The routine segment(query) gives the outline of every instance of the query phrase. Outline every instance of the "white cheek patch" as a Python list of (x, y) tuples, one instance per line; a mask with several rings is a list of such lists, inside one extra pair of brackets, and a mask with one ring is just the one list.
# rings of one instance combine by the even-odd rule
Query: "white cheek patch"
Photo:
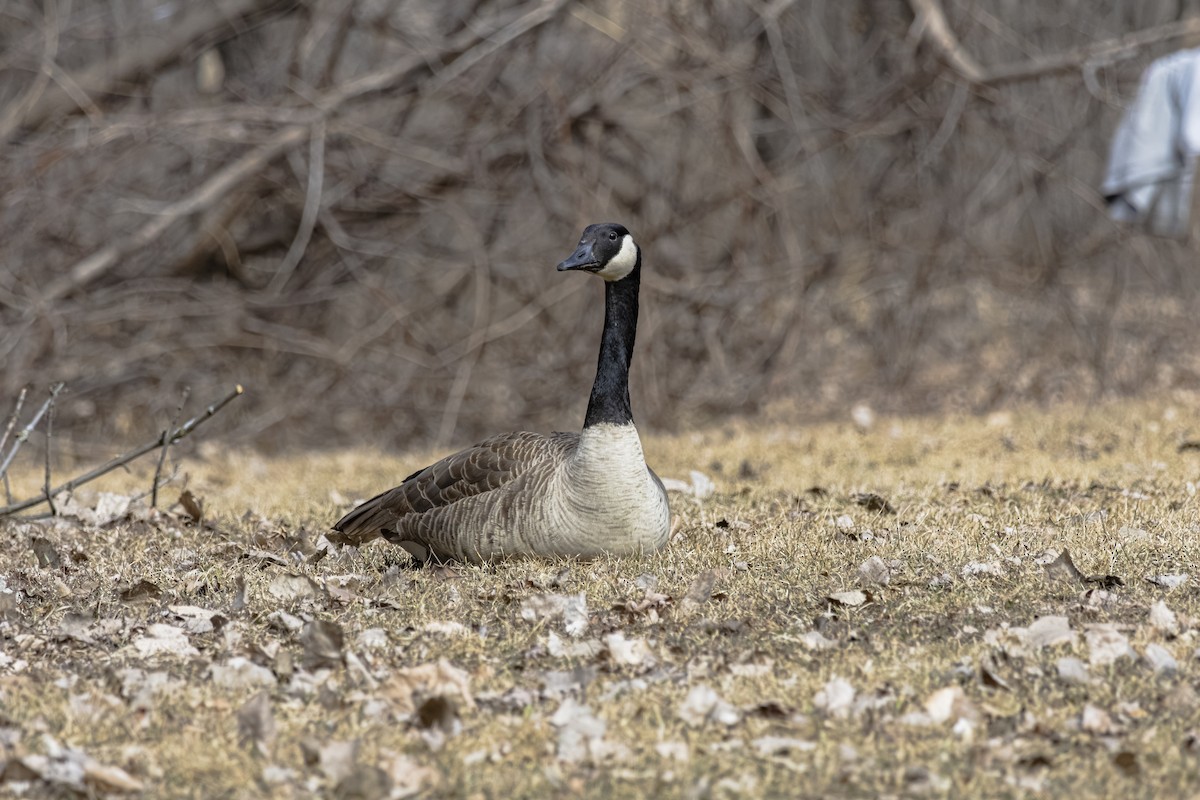
[(624, 236), (620, 251), (600, 270), (596, 274), (607, 281), (619, 280), (627, 276), (634, 268), (637, 262), (638, 248), (629, 234)]

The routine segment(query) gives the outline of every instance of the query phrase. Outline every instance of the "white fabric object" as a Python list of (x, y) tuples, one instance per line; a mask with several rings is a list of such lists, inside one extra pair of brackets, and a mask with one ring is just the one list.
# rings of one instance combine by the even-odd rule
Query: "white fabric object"
[(1197, 158), (1200, 154), (1200, 48), (1180, 51), (1155, 61), (1146, 69), (1133, 102), (1126, 111), (1115, 133), (1102, 191), (1114, 219), (1143, 225), (1157, 235), (1185, 238), (1189, 229), (1192, 191)]

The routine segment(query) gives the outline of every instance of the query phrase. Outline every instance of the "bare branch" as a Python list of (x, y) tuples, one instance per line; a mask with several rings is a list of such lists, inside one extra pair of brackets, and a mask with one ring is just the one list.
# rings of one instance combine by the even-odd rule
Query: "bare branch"
[(1019, 81), (1080, 68), (1087, 64), (1109, 64), (1137, 56), (1139, 52), (1148, 46), (1200, 33), (1200, 18), (1192, 17), (1181, 21), (1139, 31), (1070, 50), (1064, 53), (999, 65), (988, 69), (978, 82), (986, 84), (998, 84)]
[(1106, 64), (1134, 57), (1147, 46), (1200, 33), (1200, 18), (1194, 17), (1090, 44), (1060, 53), (998, 65), (988, 68), (982, 67), (963, 47), (949, 27), (939, 0), (908, 0), (915, 16), (913, 31), (929, 40), (939, 51), (947, 63), (964, 78), (975, 84), (992, 85), (1027, 80), (1050, 74)]
[(11, 414), (6, 425), (4, 432), (0, 437), (0, 452), (4, 448), (18, 419), (28, 392), (28, 387), (23, 387), (20, 392)]
[(60, 383), (56, 383), (51, 387), (49, 396), (25, 428), (18, 434), (8, 455), (0, 465), (0, 476), (4, 476), (20, 448), (48, 410), (53, 404), (58, 394), (64, 386)]
[(191, 419), (178, 428), (168, 437), (161, 437), (113, 459), (86, 473), (62, 484), (37, 497), (0, 507), (0, 518), (45, 503), (48, 499), (86, 484), (156, 449), (181, 440), (217, 413), (227, 404), (244, 393), (242, 385), (237, 385), (228, 395), (209, 406), (199, 415)]
[(162, 447), (152, 483), (151, 498), (151, 507), (156, 508), (161, 475), (168, 451), (172, 441), (172, 437), (190, 394), (190, 387), (184, 387), (176, 412), (171, 419), (168, 426), (163, 432), (161, 440)]
[[(0, 435), (0, 453), (4, 449), (19, 417), (22, 408), (28, 392), (28, 387), (22, 387), (2, 435)], [(6, 472), (0, 476), (3, 480), (5, 491), (5, 503), (12, 503), (11, 490)]]
[(981, 67), (963, 48), (951, 30), (939, 0), (908, 0), (916, 18), (913, 24), (914, 29), (924, 35), (939, 51), (947, 63), (971, 82), (979, 82), (983, 74)]

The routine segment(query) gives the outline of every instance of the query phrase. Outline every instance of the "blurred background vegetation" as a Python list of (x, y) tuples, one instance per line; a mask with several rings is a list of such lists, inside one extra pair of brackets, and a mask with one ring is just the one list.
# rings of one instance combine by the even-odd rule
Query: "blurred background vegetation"
[(1098, 189), (1113, 129), (1150, 59), (1198, 41), (1194, 3), (1162, 0), (1003, 0), (56, 0), (6, 0), (0, 13), (0, 406), (25, 386), (67, 382), (54, 429), (84, 443), (154, 436), (189, 385), (193, 404), (244, 383), (248, 394), (220, 425), (231, 438), (265, 447), (360, 444), (454, 446), (499, 429), (573, 429), (581, 423), (603, 318), (598, 282), (553, 272), (589, 221), (623, 221), (644, 247), (647, 268), (633, 388), (635, 417), (648, 429), (680, 429), (739, 414), (797, 421), (847, 413), (858, 402), (884, 412), (990, 411), (1006, 405), (1198, 388), (1196, 255), (1187, 243), (1153, 239), (1109, 222)]

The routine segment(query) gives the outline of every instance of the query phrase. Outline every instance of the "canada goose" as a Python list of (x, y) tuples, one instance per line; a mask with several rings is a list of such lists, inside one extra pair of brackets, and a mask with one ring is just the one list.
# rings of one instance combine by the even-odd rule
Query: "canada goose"
[(358, 506), (334, 525), (332, 541), (360, 545), (379, 536), (404, 547), (419, 563), (430, 558), (482, 562), (513, 556), (567, 556), (594, 557), (604, 553), (629, 554), (656, 550), (666, 544), (671, 518), (663, 484), (646, 463), (629, 404), (628, 377), (635, 339), (642, 254), (626, 227), (612, 222), (587, 226), (574, 253), (556, 266), (558, 271), (579, 270), (594, 273), (605, 280), (605, 317), (597, 368), (582, 432), (542, 434), (527, 432), (502, 433), (447, 457), (409, 476), (398, 486)]

